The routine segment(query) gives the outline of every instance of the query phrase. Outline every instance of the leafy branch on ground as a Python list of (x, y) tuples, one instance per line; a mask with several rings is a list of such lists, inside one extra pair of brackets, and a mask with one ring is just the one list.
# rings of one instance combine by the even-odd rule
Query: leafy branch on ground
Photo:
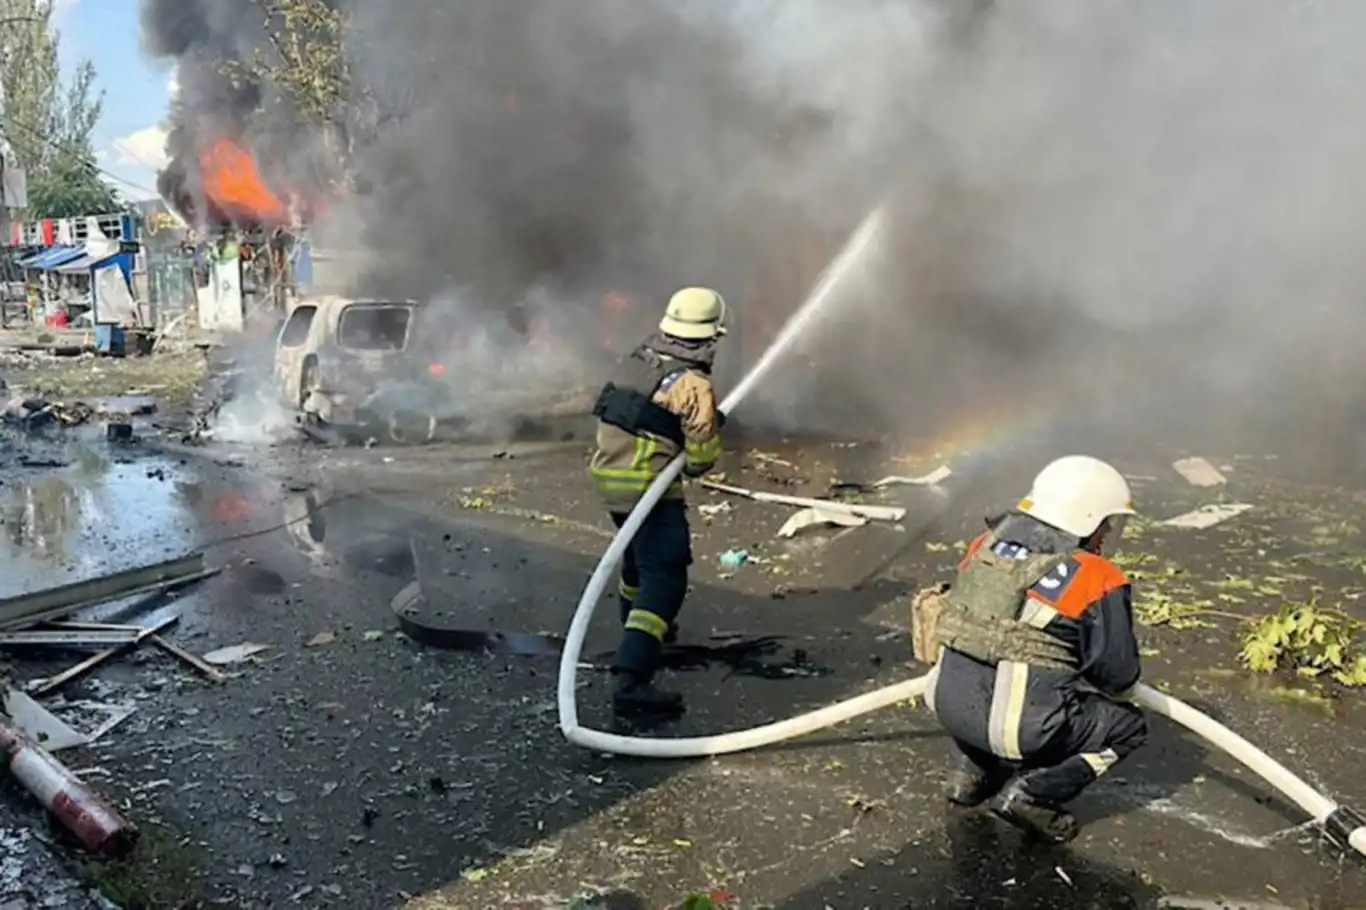
[(1292, 671), (1306, 678), (1328, 677), (1346, 687), (1366, 686), (1366, 655), (1360, 639), (1364, 624), (1340, 611), (1322, 608), (1312, 599), (1307, 602), (1286, 604), (1274, 614), (1254, 620), (1243, 633), (1240, 660), (1252, 672), (1269, 673), (1281, 670)]

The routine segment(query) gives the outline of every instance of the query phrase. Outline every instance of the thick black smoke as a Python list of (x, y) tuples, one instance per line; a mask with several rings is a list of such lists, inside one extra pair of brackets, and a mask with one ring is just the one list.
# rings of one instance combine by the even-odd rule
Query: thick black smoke
[[(343, 126), (357, 187), (319, 226), (330, 246), (353, 251), (358, 289), (439, 299), (461, 315), (535, 301), (571, 328), (609, 288), (636, 295), (647, 323), (675, 284), (713, 283), (771, 335), (841, 240), (877, 198), (893, 198), (892, 230), (860, 301), (844, 302), (783, 376), (760, 391), (767, 410), (808, 429), (836, 415), (913, 433), (986, 399), (1016, 396), (1048, 411), (1100, 400), (1107, 420), (1189, 424), (1236, 411), (1304, 415), (1358, 381), (1348, 378), (1363, 268), (1366, 124), (1354, 88), (1365, 74), (1366, 6), (1281, 0), (964, 2), (960, 0), (340, 0), (354, 15), (346, 43), (358, 91)], [(149, 52), (179, 64), (181, 86), (167, 187), (194, 196), (196, 148), (218, 133), (250, 144), (282, 187), (325, 184), (336, 141), (303, 128), (270, 87), (233, 84), (218, 63), (263, 49), (260, 8), (251, 0), (143, 0)]]
[[(347, 46), (358, 97), (339, 114), (356, 178), (356, 191), (338, 205), (328, 227), (333, 243), (365, 252), (365, 279), (391, 293), (425, 296), (461, 287), (505, 305), (548, 281), (567, 294), (618, 287), (658, 296), (667, 285), (743, 278), (743, 246), (755, 237), (746, 215), (784, 194), (801, 195), (803, 144), (839, 128), (827, 111), (746, 78), (741, 38), (718, 14), (722, 6), (600, 0), (563, 4), (532, 0), (479, 0), (475, 2), (350, 0)], [(209, 139), (226, 134), (252, 147), (279, 185), (317, 191), (322, 141), (269, 86), (244, 85), (224, 73), (223, 62), (263, 52), (261, 7), (251, 0), (145, 0), (143, 18), (149, 52), (177, 62), (181, 89), (162, 188), (175, 199), (200, 204), (196, 157)], [(857, 216), (851, 200), (829, 219), (837, 224)]]

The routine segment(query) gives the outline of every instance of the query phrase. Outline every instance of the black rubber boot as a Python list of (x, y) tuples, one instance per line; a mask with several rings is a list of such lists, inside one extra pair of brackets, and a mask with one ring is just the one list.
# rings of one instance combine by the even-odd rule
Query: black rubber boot
[(680, 693), (661, 690), (656, 688), (650, 679), (623, 672), (618, 676), (613, 698), (614, 713), (625, 716), (650, 715), (669, 715), (682, 713), (684, 709), (683, 699)]
[(951, 770), (948, 776), (948, 787), (946, 798), (952, 805), (963, 808), (972, 808), (980, 805), (998, 794), (1010, 779), (1012, 769), (1003, 765), (989, 771), (981, 768), (965, 757), (960, 756), (958, 765)]
[(1022, 782), (1018, 780), (1007, 787), (999, 804), (993, 807), (993, 812), (1000, 818), (1024, 832), (1029, 837), (1045, 844), (1058, 845), (1068, 843), (1078, 835), (1079, 827), (1075, 818), (1059, 806), (1050, 804), (1028, 794), (1024, 789)]
[(675, 644), (679, 636), (679, 626), (675, 623), (671, 623), (662, 642), (667, 645)]

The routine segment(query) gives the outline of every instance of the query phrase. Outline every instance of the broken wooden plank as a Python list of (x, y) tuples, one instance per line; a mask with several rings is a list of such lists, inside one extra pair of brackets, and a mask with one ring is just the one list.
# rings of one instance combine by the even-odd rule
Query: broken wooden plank
[[(230, 678), (196, 655), (174, 644), (160, 635), (153, 635), (148, 639), (152, 644), (187, 664), (211, 681), (217, 683), (224, 683)], [(124, 625), (77, 622), (62, 622), (51, 624), (64, 629), (96, 631), (107, 630), (115, 630), (137, 634), (144, 627)]]
[(196, 655), (178, 646), (159, 635), (153, 635), (148, 639), (152, 644), (193, 668), (208, 680), (215, 683), (224, 683), (228, 681), (229, 677)]
[(142, 630), (132, 641), (97, 652), (74, 666), (48, 679), (35, 682), (26, 687), (33, 696), (41, 696), (55, 691), (69, 682), (88, 672), (116, 655), (129, 651), (148, 638), (157, 634), (179, 622), (180, 616), (172, 615), (153, 625)]
[(216, 574), (220, 569), (204, 569), (204, 553), (198, 552), (167, 561), (13, 597), (0, 601), (0, 631), (33, 625), (67, 615), (78, 610), (117, 600), (145, 594), (166, 592)]

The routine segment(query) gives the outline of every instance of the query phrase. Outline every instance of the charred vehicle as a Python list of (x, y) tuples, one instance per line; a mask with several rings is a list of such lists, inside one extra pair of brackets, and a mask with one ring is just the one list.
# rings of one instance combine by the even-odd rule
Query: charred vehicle
[(300, 413), (303, 425), (318, 430), (325, 427), (342, 441), (381, 440), (394, 443), (419, 443), (453, 439), (572, 438), (591, 427), (592, 393), (586, 388), (568, 388), (561, 382), (536, 382), (511, 370), (500, 375), (488, 369), (463, 369), (465, 361), (480, 355), (465, 341), (450, 338), (426, 305), (416, 301), (329, 296), (301, 299), (294, 305), (276, 340), (275, 385), (282, 404)]

